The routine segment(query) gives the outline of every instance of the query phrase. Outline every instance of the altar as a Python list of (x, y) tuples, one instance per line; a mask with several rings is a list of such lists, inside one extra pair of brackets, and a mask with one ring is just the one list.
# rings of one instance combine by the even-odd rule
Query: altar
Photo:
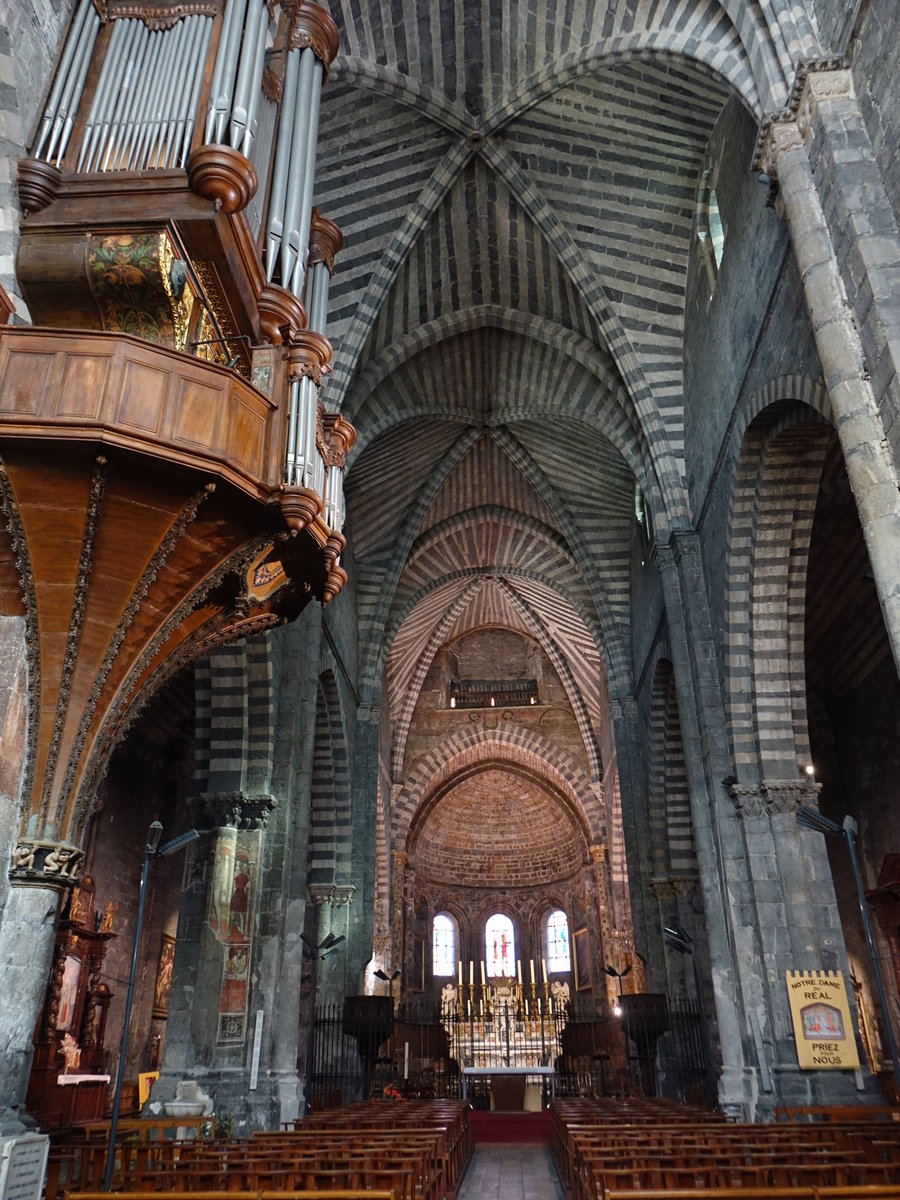
[[(549, 1079), (551, 1098), (555, 1098), (555, 1070), (554, 1066), (515, 1065), (517, 1066), (464, 1066), (462, 1072), (462, 1097), (464, 1101), (468, 1098), (467, 1079), (475, 1077), (487, 1077), (490, 1081), (495, 1108), (499, 1110), (516, 1111), (523, 1111), (526, 1087), (529, 1079), (533, 1077), (541, 1080)], [(510, 1088), (508, 1084), (521, 1081), (520, 1088)]]

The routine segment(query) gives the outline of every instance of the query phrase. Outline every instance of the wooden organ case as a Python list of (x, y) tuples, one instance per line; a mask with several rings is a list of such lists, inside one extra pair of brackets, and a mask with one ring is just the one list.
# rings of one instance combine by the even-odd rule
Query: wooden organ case
[(86, 876), (74, 886), (58, 927), (48, 992), (34, 1035), (35, 1053), (26, 1101), (27, 1110), (46, 1128), (77, 1124), (103, 1118), (109, 1077), (104, 1072), (104, 1038), (111, 993), (101, 978), (108, 942), (116, 936), (112, 929), (114, 906), (109, 903), (102, 913), (95, 911), (95, 890), (93, 878)]

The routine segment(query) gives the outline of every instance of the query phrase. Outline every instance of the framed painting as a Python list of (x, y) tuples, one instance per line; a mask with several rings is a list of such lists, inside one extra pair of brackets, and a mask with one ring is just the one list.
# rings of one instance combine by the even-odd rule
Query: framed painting
[(591, 974), (588, 936), (586, 926), (574, 931), (572, 940), (574, 963), (574, 975), (576, 991), (587, 990), (591, 988)]
[(168, 1015), (174, 958), (175, 938), (163, 933), (156, 979), (152, 1015), (156, 1019), (166, 1019)]

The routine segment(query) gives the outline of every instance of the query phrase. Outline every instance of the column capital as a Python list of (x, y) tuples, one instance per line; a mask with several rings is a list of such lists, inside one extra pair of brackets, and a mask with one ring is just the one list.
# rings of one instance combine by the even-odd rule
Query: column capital
[(12, 884), (39, 886), (62, 889), (72, 884), (85, 858), (84, 850), (64, 842), (56, 842), (42, 839), (22, 838), (16, 842), (12, 851), (9, 873), (9, 878)]
[(391, 857), (395, 870), (405, 871), (409, 863), (409, 856), (407, 852), (403, 850), (395, 849), (391, 851)]
[(194, 826), (199, 829), (230, 827), (247, 830), (264, 829), (269, 815), (276, 805), (275, 797), (267, 792), (249, 796), (242, 791), (226, 793), (201, 793), (187, 800)]
[(789, 150), (804, 148), (816, 109), (821, 102), (845, 99), (854, 100), (856, 96), (852, 75), (842, 59), (828, 58), (800, 64), (787, 106), (780, 111), (766, 115), (761, 123), (753, 159), (754, 168), (776, 181), (780, 157)]
[(796, 813), (801, 804), (817, 805), (821, 785), (811, 780), (801, 779), (767, 779), (751, 784), (732, 783), (727, 788), (738, 816), (744, 818)]
[(675, 875), (651, 878), (650, 885), (657, 899), (662, 901), (684, 899), (689, 899), (699, 892), (699, 880), (696, 875), (690, 874), (688, 875)]

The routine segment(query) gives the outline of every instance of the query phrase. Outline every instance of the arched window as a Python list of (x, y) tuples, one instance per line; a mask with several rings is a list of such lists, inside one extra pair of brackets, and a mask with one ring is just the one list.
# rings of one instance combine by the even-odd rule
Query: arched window
[(456, 947), (455, 925), (451, 917), (444, 913), (440, 913), (435, 916), (433, 923), (433, 975), (442, 977), (453, 976), (455, 971)]
[(506, 915), (497, 913), (492, 915), (488, 920), (485, 927), (485, 959), (487, 976), (499, 976), (514, 977), (516, 960), (515, 951), (515, 933), (513, 923)]
[(547, 966), (549, 972), (568, 972), (571, 966), (568, 923), (565, 912), (561, 910), (556, 910), (549, 915), (546, 926)]

